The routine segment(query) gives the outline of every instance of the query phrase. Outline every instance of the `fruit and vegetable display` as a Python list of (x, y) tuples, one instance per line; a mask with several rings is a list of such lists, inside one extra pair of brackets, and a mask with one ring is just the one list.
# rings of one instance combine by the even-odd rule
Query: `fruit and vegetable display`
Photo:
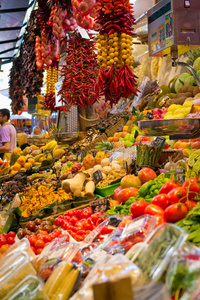
[[(0, 299), (60, 300), (75, 299), (87, 300), (100, 299), (138, 299), (193, 300), (199, 298), (200, 250), (200, 140), (198, 136), (200, 111), (200, 89), (190, 71), (179, 73), (168, 82), (160, 83), (157, 79), (163, 60), (156, 57), (137, 59), (134, 28), (135, 24), (133, 6), (128, 0), (93, 0), (51, 1), (39, 0), (37, 9), (33, 10), (20, 47), (20, 54), (14, 59), (10, 74), (9, 92), (13, 114), (20, 114), (28, 97), (38, 96), (42, 87), (44, 102), (38, 102), (42, 116), (36, 114), (37, 121), (46, 120), (47, 110), (57, 114), (56, 126), (53, 117), (48, 120), (52, 131), (41, 137), (42, 143), (37, 143), (31, 136), (21, 145), (18, 138), (18, 146), (11, 153), (10, 160), (0, 160)], [(200, 77), (200, 52), (198, 48), (187, 53), (189, 62)], [(69, 142), (59, 140), (58, 135), (75, 136), (74, 140), (69, 138)], [(145, 131), (142, 125), (149, 123), (149, 131)], [(28, 112), (31, 107), (28, 98)], [(172, 132), (177, 134), (175, 141)], [(134, 69), (140, 63), (140, 69)], [(192, 133), (183, 135), (184, 131)], [(157, 129), (152, 124), (158, 124)]]

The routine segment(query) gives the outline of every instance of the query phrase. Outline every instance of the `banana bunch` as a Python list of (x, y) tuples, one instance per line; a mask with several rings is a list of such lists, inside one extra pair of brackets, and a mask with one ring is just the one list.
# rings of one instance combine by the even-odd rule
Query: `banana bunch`
[(73, 264), (69, 262), (65, 261), (62, 261), (53, 271), (52, 273), (46, 282), (43, 289), (45, 293), (46, 293), (50, 300), (68, 300), (71, 295), (80, 278), (80, 268), (75, 268)]
[(54, 140), (48, 143), (44, 146), (43, 146), (40, 148), (43, 152), (48, 149), (51, 150), (55, 150), (53, 149), (57, 146), (57, 142)]
[(46, 94), (53, 93), (54, 95), (55, 91), (55, 84), (58, 80), (58, 69), (55, 67), (51, 67), (51, 66), (47, 69), (46, 86)]

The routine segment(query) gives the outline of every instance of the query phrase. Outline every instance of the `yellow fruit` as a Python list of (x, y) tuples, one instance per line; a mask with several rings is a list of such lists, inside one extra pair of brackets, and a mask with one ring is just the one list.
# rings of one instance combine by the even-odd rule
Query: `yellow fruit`
[(101, 160), (106, 157), (105, 153), (102, 151), (98, 151), (95, 157), (95, 164), (101, 164)]
[(95, 164), (95, 160), (92, 154), (88, 154), (88, 156), (87, 154), (83, 160), (83, 165), (86, 170), (94, 167)]
[(31, 145), (31, 147), (29, 147), (33, 150), (31, 151), (37, 150), (40, 148), (35, 145)]
[(12, 153), (17, 152), (20, 154), (21, 152), (21, 148), (18, 147), (16, 148), (12, 151)]
[(16, 162), (12, 167), (13, 170), (15, 171), (19, 171), (21, 169), (21, 165), (20, 164)]
[(26, 164), (25, 162), (24, 168), (26, 169), (30, 169), (32, 166), (32, 164), (28, 162)]
[(25, 168), (21, 168), (20, 171), (22, 171), (27, 170)]
[(33, 167), (35, 164), (35, 160), (33, 158), (29, 158), (28, 160), (28, 164), (29, 162)]
[(21, 156), (17, 159), (17, 163), (21, 165), (22, 166), (24, 166), (26, 162), (27, 159), (26, 156)]
[(17, 170), (13, 170), (9, 173), (12, 175), (14, 175), (19, 172)]

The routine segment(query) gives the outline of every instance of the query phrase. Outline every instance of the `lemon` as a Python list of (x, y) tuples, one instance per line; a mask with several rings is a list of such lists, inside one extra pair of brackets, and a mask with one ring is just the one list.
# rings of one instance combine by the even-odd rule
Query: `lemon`
[(102, 52), (107, 52), (107, 49), (104, 47), (101, 48)]
[(117, 42), (118, 41), (118, 37), (116, 35), (113, 39), (114, 42)]
[(134, 68), (131, 64), (130, 68), (133, 70)]
[(109, 39), (108, 43), (111, 45), (112, 43), (113, 45), (113, 39)]
[(122, 51), (122, 55), (126, 55), (126, 50), (124, 48)]
[(112, 59), (114, 57), (114, 53), (110, 53), (109, 55)]
[(101, 44), (99, 43), (97, 43), (97, 47), (100, 49), (101, 48)]
[(118, 47), (118, 42), (114, 42), (113, 45), (114, 47)]
[(113, 35), (115, 36), (113, 37), (115, 37), (119, 36), (118, 35), (117, 31), (116, 33), (115, 31)]
[(99, 61), (103, 60), (103, 57), (99, 55), (98, 54), (97, 58)]
[(126, 60), (127, 59), (127, 55), (122, 55), (122, 59)]
[(114, 48), (110, 48), (109, 51), (110, 52), (114, 52), (116, 50)]
[(127, 34), (123, 33), (121, 35), (122, 39), (124, 37), (126, 37), (126, 35)]
[(102, 67), (106, 68), (108, 66), (104, 63), (103, 62)]
[(121, 43), (126, 43), (126, 39), (124, 38), (122, 38), (121, 41)]
[(102, 57), (107, 57), (107, 55), (104, 51), (104, 53), (102, 53)]
[(109, 38), (113, 38), (114, 36), (114, 34), (110, 34), (109, 37)]
[(119, 56), (119, 53), (118, 52), (114, 52), (114, 56), (117, 57)]
[(114, 60), (112, 59), (109, 60), (109, 65), (112, 65), (114, 62)]
[(130, 59), (128, 57), (125, 62), (128, 64), (130, 64)]
[(114, 62), (118, 62), (119, 58), (118, 60), (118, 57), (115, 57), (114, 60)]

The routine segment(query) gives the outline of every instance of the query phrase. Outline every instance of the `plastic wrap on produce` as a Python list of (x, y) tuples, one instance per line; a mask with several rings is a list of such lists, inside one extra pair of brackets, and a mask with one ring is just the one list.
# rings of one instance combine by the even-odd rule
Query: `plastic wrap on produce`
[(169, 292), (167, 288), (164, 284), (158, 283), (160, 284), (153, 284), (147, 285), (140, 287), (134, 287), (133, 290), (134, 296), (134, 300), (171, 300), (171, 298)]
[(138, 267), (129, 261), (125, 256), (121, 254), (117, 254), (113, 256), (107, 254), (100, 260), (96, 264), (84, 281), (81, 288), (70, 300), (79, 300), (77, 299), (86, 300), (93, 300), (93, 292), (92, 285), (100, 283), (110, 281), (116, 281), (124, 278), (131, 277), (131, 284), (135, 286), (140, 286), (141, 276), (141, 272)]

